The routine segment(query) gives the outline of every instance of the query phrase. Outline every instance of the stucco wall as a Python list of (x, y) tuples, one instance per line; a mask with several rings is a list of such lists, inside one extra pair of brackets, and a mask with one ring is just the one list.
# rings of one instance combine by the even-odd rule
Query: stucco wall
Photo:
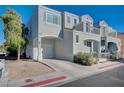
[[(82, 52), (80, 51), (87, 53), (91, 52), (90, 51), (90, 48), (85, 46), (84, 45), (84, 40), (94, 40), (98, 42), (102, 41), (101, 40), (100, 35), (98, 35), (90, 33), (83, 32), (74, 30), (73, 33), (73, 42), (74, 40), (73, 45), (74, 47), (73, 48), (74, 52), (73, 50), (73, 54), (76, 54), (78, 52)], [(76, 35), (79, 35), (79, 43), (76, 43)]]
[[(79, 16), (76, 15), (68, 12), (64, 12), (63, 17), (64, 15), (63, 19), (64, 17), (63, 22), (64, 20), (64, 28), (67, 28), (72, 29), (75, 24), (74, 23), (74, 19), (78, 20), (77, 21), (77, 25), (79, 22)], [(67, 22), (67, 18), (70, 17), (70, 23)]]
[[(39, 7), (39, 19), (40, 23), (39, 28), (39, 33), (41, 37), (49, 36), (54, 37), (61, 37), (62, 35), (61, 36), (62, 32), (62, 30), (61, 23), (62, 25), (61, 20), (61, 12), (56, 11), (52, 9), (46, 8), (48, 7), (40, 6)], [(55, 24), (47, 23), (46, 20), (46, 13), (51, 13), (59, 16), (60, 20), (60, 24)]]
[(61, 59), (69, 60), (72, 61), (73, 59), (73, 32), (69, 30), (65, 29), (64, 31), (64, 35), (62, 40), (56, 40), (56, 48), (55, 46), (56, 52), (56, 58)]
[[(80, 21), (84, 23), (82, 24), (83, 26), (83, 32), (86, 32), (86, 23), (89, 22), (90, 24), (90, 28), (92, 28), (93, 26), (93, 20), (91, 16), (87, 15), (84, 15), (80, 17)], [(90, 30), (91, 30), (92, 29), (90, 29)]]
[(26, 52), (26, 56), (29, 57), (29, 56), (35, 60), (37, 60), (38, 44), (37, 40), (38, 36), (38, 8), (36, 8), (29, 21), (27, 25), (27, 26), (29, 29), (29, 45), (27, 47)]

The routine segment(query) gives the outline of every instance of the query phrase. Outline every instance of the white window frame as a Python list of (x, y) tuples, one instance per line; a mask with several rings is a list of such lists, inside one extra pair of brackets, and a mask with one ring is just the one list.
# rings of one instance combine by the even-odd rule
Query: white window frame
[(70, 16), (67, 16), (67, 23), (70, 24), (71, 23), (71, 19)]
[[(87, 21), (86, 24), (86, 32), (92, 32), (89, 30), (91, 30), (90, 25), (91, 27), (91, 23)], [(87, 30), (88, 27), (88, 31)], [(88, 24), (88, 25), (87, 26), (87, 24)]]
[[(57, 25), (61, 25), (61, 16), (60, 15), (49, 12), (46, 12), (45, 15), (45, 20), (46, 24)], [(57, 24), (52, 22), (48, 22), (47, 20), (48, 16), (48, 14), (51, 14), (57, 16), (58, 21)]]

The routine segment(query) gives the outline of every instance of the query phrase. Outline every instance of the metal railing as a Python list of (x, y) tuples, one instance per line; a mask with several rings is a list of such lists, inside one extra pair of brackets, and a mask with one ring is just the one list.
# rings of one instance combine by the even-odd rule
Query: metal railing
[(111, 32), (107, 34), (109, 35), (107, 36), (113, 37), (117, 37), (116, 34), (116, 32)]
[(98, 58), (99, 57), (99, 53), (93, 52), (92, 55), (94, 58)]
[(112, 56), (115, 56), (117, 60), (118, 59), (123, 57), (123, 56), (121, 52), (119, 52), (112, 54), (108, 52), (109, 53), (101, 53), (101, 56), (99, 57), (104, 58), (111, 59)]
[(95, 27), (91, 27), (91, 33), (95, 34), (100, 35), (100, 29)]

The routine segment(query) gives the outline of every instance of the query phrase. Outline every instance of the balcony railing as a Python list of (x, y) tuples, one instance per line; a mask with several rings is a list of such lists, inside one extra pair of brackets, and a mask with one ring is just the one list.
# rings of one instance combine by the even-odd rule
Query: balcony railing
[[(107, 53), (101, 53), (101, 58), (105, 58), (110, 59), (110, 58), (112, 55), (113, 54)], [(117, 52), (115, 55), (117, 59), (124, 57), (123, 56), (121, 52)]]
[(117, 37), (117, 32), (114, 30), (110, 30), (112, 29), (108, 30), (101, 30), (101, 35), (104, 36)]
[(100, 29), (95, 27), (91, 27), (88, 29), (87, 30), (89, 31), (86, 31), (86, 27), (85, 30), (85, 32), (84, 30), (83, 24), (81, 23), (76, 25), (74, 27), (72, 27), (78, 31), (83, 31), (83, 32), (96, 34), (99, 35), (100, 35)]
[(91, 33), (95, 34), (100, 35), (100, 29), (95, 27), (91, 27)]
[(116, 32), (111, 32), (107, 34), (109, 35), (107, 36), (113, 37), (117, 37), (116, 34)]

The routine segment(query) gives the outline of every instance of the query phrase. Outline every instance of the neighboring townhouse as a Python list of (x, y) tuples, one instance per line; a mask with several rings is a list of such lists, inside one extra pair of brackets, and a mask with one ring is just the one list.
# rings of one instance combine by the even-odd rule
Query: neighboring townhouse
[(107, 25), (104, 21), (100, 21), (99, 23), (94, 23), (94, 22), (93, 18), (89, 15), (78, 16), (74, 14), (67, 12), (61, 12), (48, 8), (44, 6), (37, 6), (36, 10), (35, 11), (31, 17), (27, 25), (28, 29), (29, 27), (29, 32), (28, 36), (29, 40), (29, 43), (26, 50), (26, 56), (35, 60), (42, 61), (42, 59), (46, 59), (51, 58), (61, 59), (73, 61), (73, 55), (79, 52), (87, 53), (91, 53), (94, 57), (98, 58), (102, 57), (108, 53), (114, 50), (115, 52), (119, 53), (120, 51), (120, 47), (118, 44), (120, 41), (121, 40), (117, 38), (117, 32)]
[(121, 44), (120, 42), (122, 56), (124, 57), (124, 33), (119, 33), (118, 31), (117, 36), (117, 37), (121, 39)]
[(115, 30), (111, 27), (104, 21), (100, 21), (99, 23), (101, 35), (101, 57), (106, 57), (109, 53), (113, 53), (117, 54), (118, 57), (120, 57), (121, 51), (120, 43), (121, 41), (117, 36), (117, 31)]

